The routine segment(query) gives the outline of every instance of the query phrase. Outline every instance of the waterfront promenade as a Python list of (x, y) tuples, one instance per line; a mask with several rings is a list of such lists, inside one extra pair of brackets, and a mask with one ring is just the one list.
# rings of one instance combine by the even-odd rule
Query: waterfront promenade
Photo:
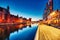
[(39, 24), (37, 32), (35, 38), (35, 40), (60, 40), (60, 29), (52, 27), (53, 26), (49, 26), (44, 24)]

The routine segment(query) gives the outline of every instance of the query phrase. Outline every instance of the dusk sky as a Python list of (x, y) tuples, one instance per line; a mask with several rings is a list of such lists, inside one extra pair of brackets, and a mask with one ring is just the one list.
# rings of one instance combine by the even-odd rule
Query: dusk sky
[[(5, 9), (9, 4), (10, 9), (10, 13), (14, 15), (15, 15), (19, 14), (17, 15), (22, 16), (28, 18), (32, 18), (32, 20), (37, 20), (42, 19), (44, 11), (44, 9), (46, 5), (46, 3), (49, 1), (47, 0), (0, 0), (0, 7), (4, 7)], [(59, 9), (60, 9), (60, 0), (54, 0), (54, 10)]]

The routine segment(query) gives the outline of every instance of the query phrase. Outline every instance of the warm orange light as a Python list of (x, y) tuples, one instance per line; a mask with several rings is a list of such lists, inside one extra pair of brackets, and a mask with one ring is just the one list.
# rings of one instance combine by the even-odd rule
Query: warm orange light
[(51, 16), (55, 15), (55, 11), (51, 13), (50, 16)]
[(25, 25), (21, 24), (20, 23), (19, 28), (23, 28), (23, 26)]
[(3, 21), (1, 20), (0, 20), (1, 23)]

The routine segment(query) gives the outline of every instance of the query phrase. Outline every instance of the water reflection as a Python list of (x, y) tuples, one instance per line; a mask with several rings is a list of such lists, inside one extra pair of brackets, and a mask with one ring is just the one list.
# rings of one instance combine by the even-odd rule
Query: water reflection
[(29, 28), (31, 27), (23, 28), (21, 31), (19, 28), (18, 32), (16, 31), (13, 33), (11, 33), (9, 38), (11, 39), (9, 40), (34, 40), (34, 38), (37, 28), (37, 26), (32, 26), (34, 27)]
[(0, 40), (5, 40), (8, 36), (8, 40), (9, 40), (10, 33), (15, 32), (13, 31), (18, 31), (18, 29), (21, 29), (27, 26), (26, 24), (19, 24), (17, 25), (0, 25)]
[[(1, 39), (1, 40), (33, 40), (34, 39), (35, 33), (37, 29), (37, 25), (33, 26), (30, 25), (29, 26), (20, 26), (20, 25), (16, 26), (17, 29), (14, 28), (14, 29), (11, 29), (11, 32), (10, 32), (9, 33), (7, 32), (5, 35), (6, 35), (4, 39)], [(17, 30), (18, 28), (20, 28), (19, 30)], [(22, 29), (22, 27), (25, 27)], [(22, 24), (21, 24), (22, 25)], [(14, 30), (15, 29), (15, 30)]]

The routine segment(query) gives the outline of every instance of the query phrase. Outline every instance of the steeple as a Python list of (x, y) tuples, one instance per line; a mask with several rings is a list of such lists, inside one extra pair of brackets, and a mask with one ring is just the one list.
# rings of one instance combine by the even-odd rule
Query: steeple
[(20, 17), (18, 15), (17, 13), (17, 17)]
[(49, 7), (51, 13), (53, 10), (53, 0), (49, 0)]
[(9, 11), (9, 6), (7, 6), (7, 10)]
[(46, 3), (46, 7), (47, 9), (49, 5), (47, 4), (49, 3)]
[(44, 19), (46, 20), (48, 15), (53, 11), (53, 0), (49, 0), (46, 5), (46, 7), (44, 11), (43, 18)]

